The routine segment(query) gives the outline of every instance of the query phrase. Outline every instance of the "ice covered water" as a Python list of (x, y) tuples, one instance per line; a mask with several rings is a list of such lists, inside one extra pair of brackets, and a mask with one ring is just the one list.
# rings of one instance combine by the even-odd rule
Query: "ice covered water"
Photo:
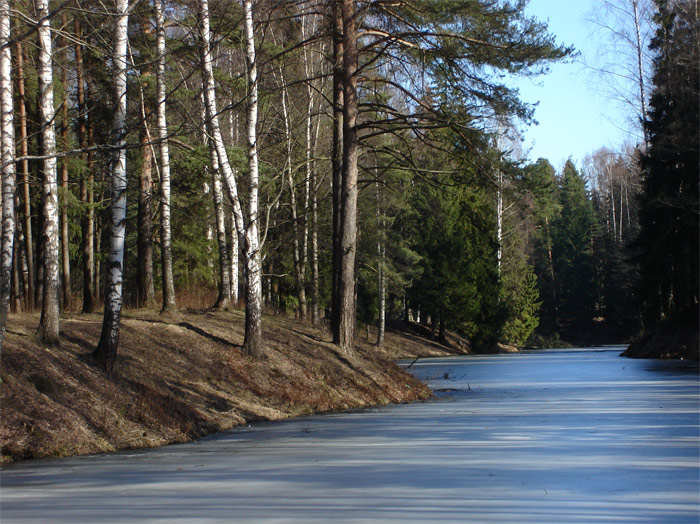
[(700, 394), (697, 365), (689, 362), (632, 360), (618, 357), (622, 347), (418, 360), (409, 370), (430, 384), (437, 396), (429, 402), (253, 425), (188, 444), (152, 450), (21, 464), (2, 470), (1, 522), (78, 522), (636, 522), (697, 522), (700, 518)]

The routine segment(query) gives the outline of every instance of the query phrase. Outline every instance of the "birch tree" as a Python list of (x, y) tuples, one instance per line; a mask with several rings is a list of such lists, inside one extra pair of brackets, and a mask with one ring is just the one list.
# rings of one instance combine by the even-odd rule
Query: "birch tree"
[(262, 278), (261, 247), (259, 234), (258, 209), (258, 196), (259, 188), (257, 134), (258, 104), (257, 66), (254, 33), (252, 0), (244, 0), (247, 78), (248, 83), (247, 128), (248, 190), (248, 223), (245, 229), (245, 247), (247, 284), (246, 289), (246, 338), (244, 344), (244, 352), (257, 357), (262, 354)]
[(110, 164), (111, 197), (110, 212), (110, 236), (105, 295), (105, 303), (101, 337), (94, 354), (97, 360), (110, 372), (113, 368), (118, 349), (121, 311), (122, 305), (123, 267), (126, 220), (126, 127), (127, 105), (127, 57), (129, 0), (115, 0), (116, 20), (113, 43), (112, 62), (114, 112), (111, 138), (113, 149)]
[(57, 183), (57, 171), (54, 99), (52, 76), (52, 47), (49, 4), (49, 0), (36, 0), (36, 10), (38, 17), (38, 58), (37, 71), (39, 91), (38, 97), (43, 151), (43, 213), (42, 241), (44, 246), (43, 299), (38, 334), (41, 341), (46, 344), (59, 344), (59, 217)]
[(652, 57), (648, 47), (654, 32), (652, 19), (655, 11), (652, 0), (603, 0), (590, 17), (599, 43), (599, 63), (589, 66), (599, 74), (612, 99), (618, 102), (634, 115), (634, 130), (643, 139), (644, 145), (648, 146), (649, 136), (643, 124), (648, 118), (648, 103)]
[(237, 182), (224, 145), (218, 115), (211, 51), (211, 38), (208, 0), (199, 0), (200, 22), (200, 54), (203, 76), (208, 133), (215, 149), (218, 163), (232, 205), (235, 227), (243, 244), (246, 267), (246, 304), (245, 337), (243, 347), (243, 352), (252, 356), (259, 356), (263, 353), (262, 340), (262, 299), (261, 258), (258, 228), (258, 170), (257, 147), (257, 73), (253, 29), (252, 4), (249, 0), (244, 1), (245, 21), (247, 77), (248, 81), (247, 138), (247, 150), (249, 173), (248, 216), (244, 217), (238, 191)]
[(0, 124), (0, 150), (2, 162), (2, 226), (0, 280), (0, 348), (2, 347), (10, 305), (10, 298), (12, 271), (13, 246), (15, 233), (14, 204), (15, 181), (13, 104), (11, 72), (12, 68), (10, 45), (10, 9), (9, 0), (0, 0), (0, 109), (1, 113)]
[(170, 161), (166, 111), (166, 84), (165, 80), (166, 60), (165, 19), (163, 0), (154, 0), (157, 29), (157, 60), (156, 79), (157, 101), (157, 120), (160, 155), (160, 186), (161, 208), (161, 268), (163, 296), (162, 313), (168, 313), (176, 309), (173, 272), (171, 221)]

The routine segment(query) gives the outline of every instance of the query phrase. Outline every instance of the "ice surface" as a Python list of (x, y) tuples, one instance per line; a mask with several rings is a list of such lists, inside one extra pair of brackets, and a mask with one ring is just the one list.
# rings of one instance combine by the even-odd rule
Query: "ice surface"
[(534, 523), (561, 522), (697, 523), (700, 519), (700, 394), (697, 370), (685, 362), (631, 360), (619, 358), (621, 347), (595, 350), (544, 351), (519, 354), (418, 360), (410, 370), (436, 390), (436, 399), (425, 403), (384, 407), (364, 411), (256, 424), (187, 444), (149, 450), (56, 460), (34, 461), (2, 469), (0, 519), (3, 524), (17, 522), (301, 522), (399, 522), (513, 522)]

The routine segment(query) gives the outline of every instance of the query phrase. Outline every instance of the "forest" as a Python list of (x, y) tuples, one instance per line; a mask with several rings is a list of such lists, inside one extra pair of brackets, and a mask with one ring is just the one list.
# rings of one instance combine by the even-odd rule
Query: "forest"
[(520, 129), (534, 123), (533, 107), (521, 101), (509, 78), (542, 76), (551, 64), (572, 59), (576, 50), (556, 41), (544, 22), (527, 16), (523, 0), (220, 0), (0, 0), (0, 79), (2, 178), (2, 250), (0, 290), (0, 345), (10, 313), (40, 311), (37, 337), (47, 346), (61, 344), (61, 313), (103, 311), (102, 335), (94, 344), (96, 361), (109, 370), (118, 356), (120, 320), (124, 308), (149, 308), (167, 315), (178, 310), (245, 310), (244, 354), (257, 358), (266, 352), (262, 327), (268, 314), (329, 327), (334, 344), (349, 353), (365, 326), (376, 326), (376, 345), (382, 345), (387, 324), (409, 321), (426, 325), (435, 340), (444, 342), (449, 331), (465, 338), (476, 352), (501, 344), (538, 347), (627, 341), (677, 319), (698, 329), (698, 198), (700, 65), (700, 14), (695, 0), (608, 0), (605, 4), (634, 15), (628, 28), (610, 21), (609, 33), (626, 47), (617, 64), (632, 81), (614, 92), (628, 102), (639, 140), (616, 149), (601, 147), (578, 166), (570, 159), (559, 171), (544, 157), (531, 162), (522, 152)]

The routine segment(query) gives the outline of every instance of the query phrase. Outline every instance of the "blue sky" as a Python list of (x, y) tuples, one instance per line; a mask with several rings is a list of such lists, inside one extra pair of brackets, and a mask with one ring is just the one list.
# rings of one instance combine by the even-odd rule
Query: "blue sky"
[[(539, 124), (525, 129), (523, 149), (532, 161), (540, 157), (546, 158), (559, 170), (570, 156), (579, 168), (585, 156), (603, 146), (617, 146), (630, 139), (629, 133), (620, 128), (625, 126), (626, 117), (613, 102), (609, 101), (604, 92), (597, 88), (592, 73), (584, 68), (580, 60), (553, 65), (548, 75), (532, 79), (520, 79), (515, 84), (520, 90), (521, 99), (530, 103), (540, 102), (534, 115)], [(550, 33), (556, 35), (558, 43), (573, 45), (587, 63), (595, 62), (597, 42), (591, 35), (592, 27), (586, 20), (587, 15), (600, 3), (596, 0), (530, 0), (526, 13), (543, 21), (548, 21)]]

